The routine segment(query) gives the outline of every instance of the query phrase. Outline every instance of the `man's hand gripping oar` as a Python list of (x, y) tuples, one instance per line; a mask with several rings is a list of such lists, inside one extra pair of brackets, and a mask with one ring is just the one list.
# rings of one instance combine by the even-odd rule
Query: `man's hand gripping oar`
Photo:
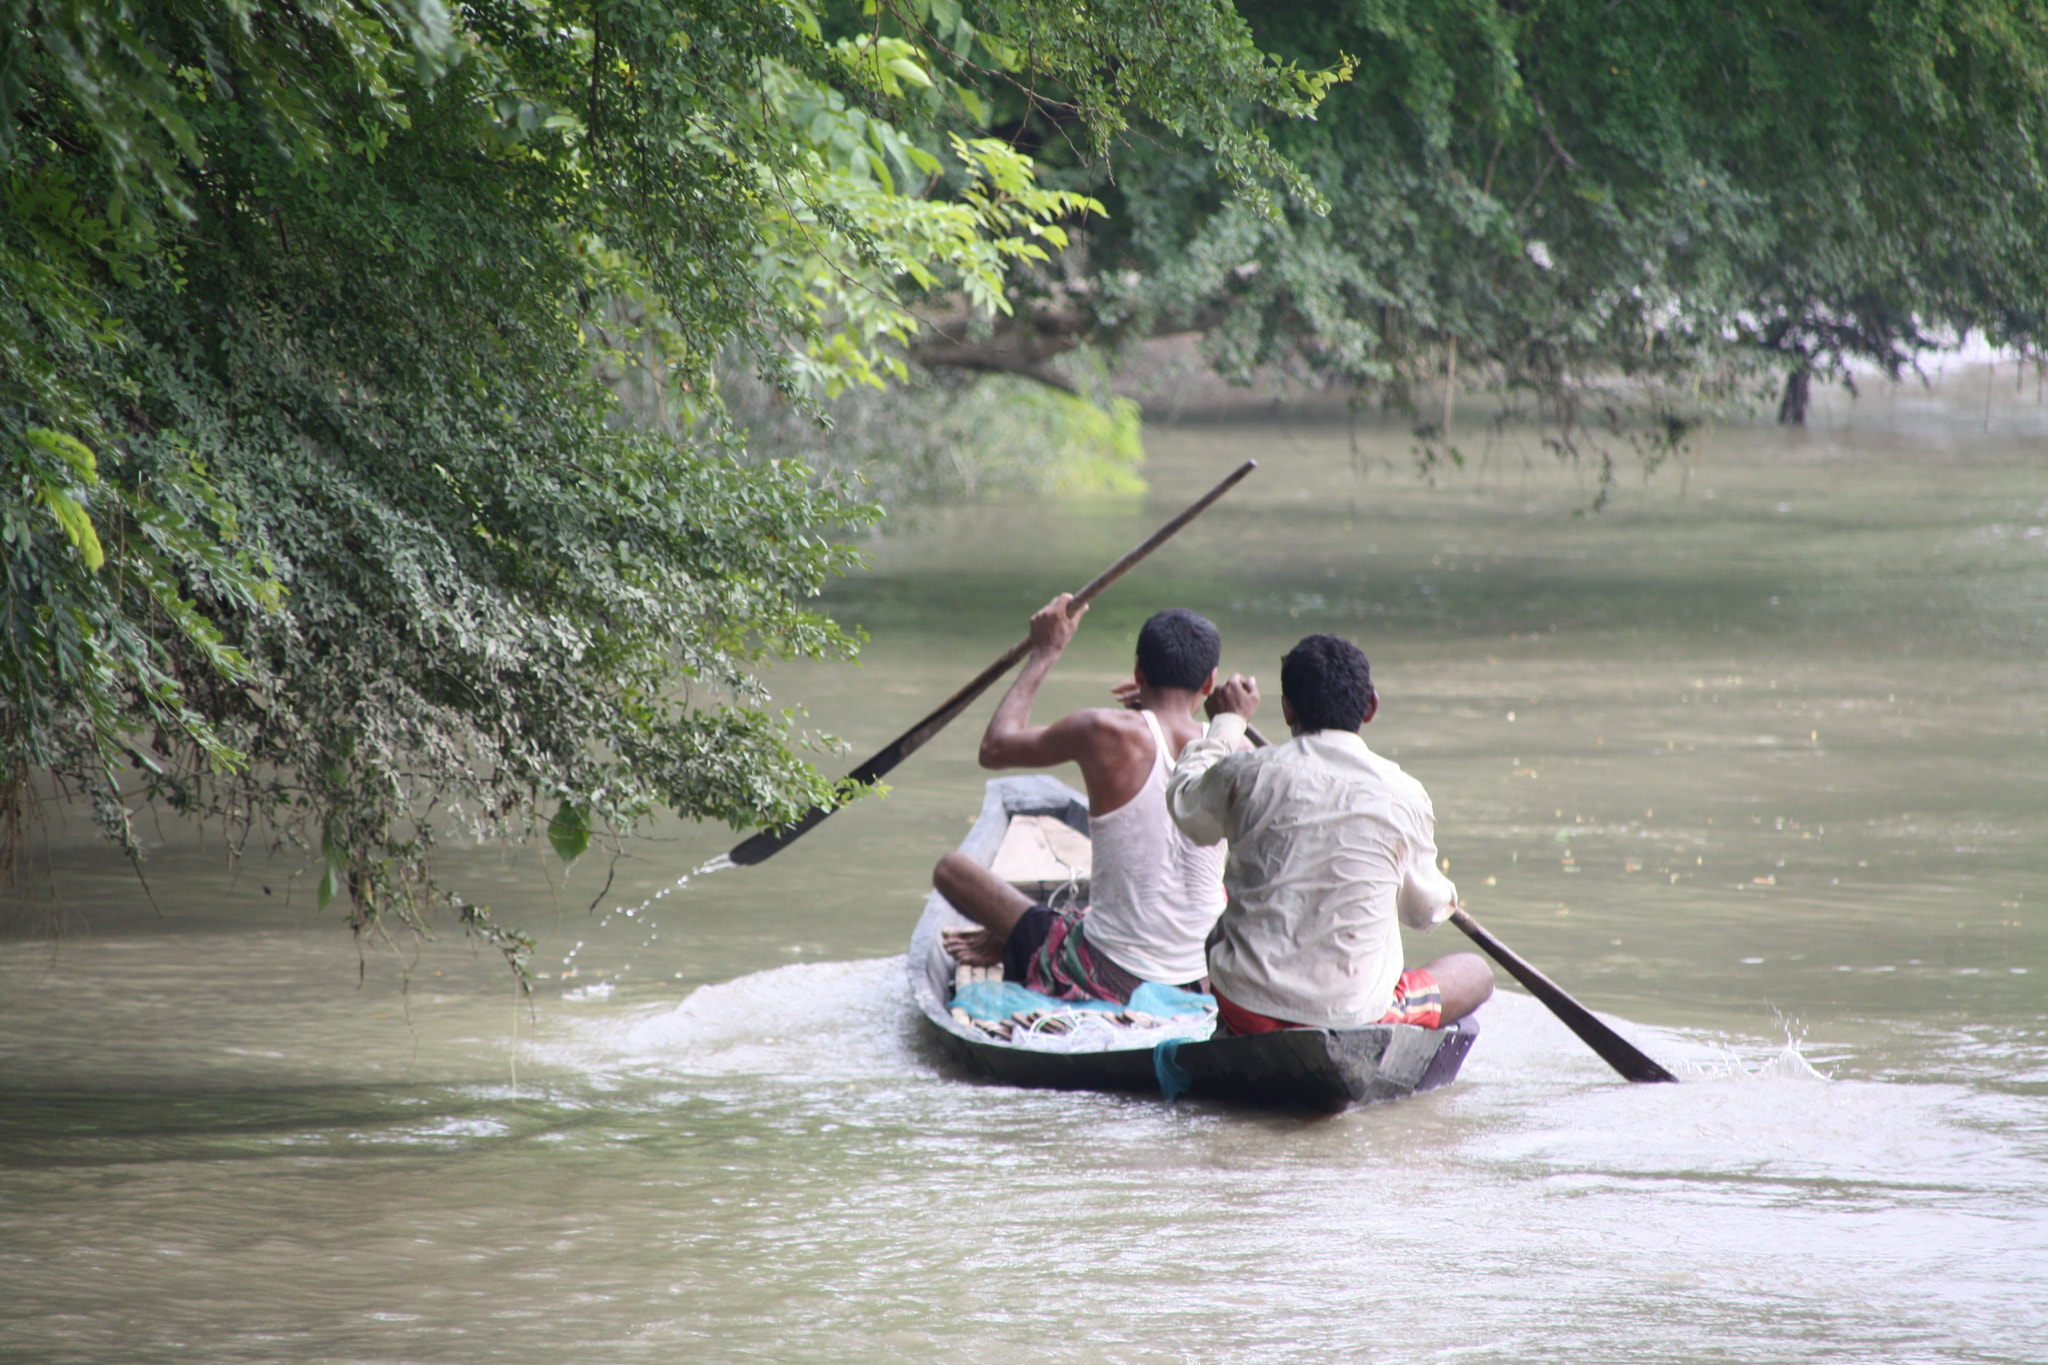
[[(862, 785), (878, 780), (936, 735), (1029, 652), (1032, 640), (1026, 636), (939, 707), (849, 774), (847, 781)], [(1217, 485), (1076, 593), (1066, 608), (1071, 616), (1082, 608), (1213, 504), (1257, 467), (1257, 461), (1247, 460)], [(813, 807), (792, 825), (755, 834), (732, 849), (727, 856), (734, 865), (749, 866), (763, 862), (830, 816), (837, 807)]]

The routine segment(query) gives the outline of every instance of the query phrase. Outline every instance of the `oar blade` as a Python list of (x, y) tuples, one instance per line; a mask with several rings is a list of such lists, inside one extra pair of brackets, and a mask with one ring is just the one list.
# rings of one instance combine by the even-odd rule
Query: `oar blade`
[(1462, 909), (1452, 912), (1451, 921), (1513, 975), (1577, 1036), (1624, 1078), (1635, 1083), (1675, 1082), (1678, 1078), (1631, 1044), (1543, 974), (1514, 953)]
[(781, 850), (785, 846), (824, 820), (831, 812), (826, 808), (812, 807), (794, 824), (780, 828), (760, 831), (735, 846), (726, 855), (733, 864), (744, 867), (757, 865)]
[(1560, 1000), (1545, 998), (1544, 1003), (1583, 1041), (1618, 1073), (1631, 1082), (1640, 1083), (1676, 1082), (1676, 1078), (1658, 1063), (1620, 1037), (1615, 1031), (1574, 1000), (1566, 997)]

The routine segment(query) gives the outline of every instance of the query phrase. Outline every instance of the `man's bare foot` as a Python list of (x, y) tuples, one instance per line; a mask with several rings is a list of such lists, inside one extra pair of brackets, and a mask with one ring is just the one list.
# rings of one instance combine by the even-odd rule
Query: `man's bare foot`
[(950, 929), (942, 932), (942, 943), (946, 950), (956, 961), (969, 966), (992, 966), (1002, 963), (1005, 939), (997, 936), (989, 929), (982, 928), (971, 930)]

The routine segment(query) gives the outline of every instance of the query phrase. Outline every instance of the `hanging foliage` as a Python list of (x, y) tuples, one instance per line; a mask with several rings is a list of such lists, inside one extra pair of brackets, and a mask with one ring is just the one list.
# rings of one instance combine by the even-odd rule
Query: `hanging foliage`
[[(948, 47), (827, 24), (801, 0), (483, 0), (447, 7), (438, 0), (0, 0), (0, 541), (8, 583), (0, 645), (0, 807), (16, 836), (38, 772), (89, 794), (108, 834), (135, 852), (128, 809), (139, 796), (305, 849), (359, 930), (449, 904), (516, 958), (524, 941), (433, 875), (433, 850), (446, 835), (540, 837), (569, 859), (661, 808), (752, 827), (846, 796), (809, 766), (793, 716), (770, 707), (758, 671), (774, 658), (844, 658), (857, 643), (814, 607), (822, 585), (859, 559), (836, 535), (878, 515), (795, 463), (752, 459), (718, 399), (713, 358), (740, 354), (790, 402), (888, 382), (928, 293), (1000, 315), (1012, 265), (1047, 260), (1098, 203), (1084, 192), (1039, 184), (1032, 160), (983, 132), (977, 95), (944, 72), (965, 56), (980, 70), (1073, 80), (1107, 128), (1134, 106), (1212, 138), (1239, 182), (1284, 170), (1264, 140), (1221, 115), (1283, 94), (1228, 7), (1182, 2), (1113, 12), (1020, 4), (888, 6), (896, 31), (941, 24)], [(1130, 88), (1097, 68), (1138, 32), (1228, 33), (1230, 59), (1202, 87)], [(623, 423), (613, 389), (629, 371), (663, 393), (677, 423)]]

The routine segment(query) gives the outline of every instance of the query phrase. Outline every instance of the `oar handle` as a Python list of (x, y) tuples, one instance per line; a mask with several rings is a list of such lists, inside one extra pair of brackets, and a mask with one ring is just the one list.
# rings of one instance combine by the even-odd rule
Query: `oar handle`
[[(925, 743), (1027, 655), (1033, 645), (1028, 634), (888, 748), (848, 776), (856, 781), (871, 781), (889, 769), (869, 771), (881, 758), (900, 748), (889, 768)], [(1258, 468), (1256, 460), (1246, 460), (1213, 488), (1077, 591), (1066, 606), (1068, 616), (1075, 616), (1093, 600)]]
[[(882, 777), (938, 733), (1029, 652), (1032, 642), (1027, 635), (937, 708), (848, 775), (848, 781), (865, 785)], [(1258, 466), (1256, 460), (1246, 460), (1204, 495), (1076, 592), (1067, 609), (1070, 615), (1075, 614), (1244, 479)], [(727, 856), (733, 864), (748, 866), (760, 863), (826, 819), (837, 807), (813, 806), (791, 826), (759, 832), (733, 848)]]
[[(1207, 509), (1257, 468), (1257, 461), (1248, 459), (1194, 503), (1109, 567), (1075, 594), (1067, 609), (1070, 616), (1077, 612)], [(1029, 636), (1010, 652), (1009, 662), (1013, 663), (1029, 650)]]
[[(849, 775), (850, 779), (865, 782), (879, 777), (934, 736), (1029, 653), (1033, 642), (1028, 634), (885, 750)], [(1246, 460), (1213, 488), (1075, 593), (1065, 608), (1071, 618), (1255, 470), (1257, 460)], [(875, 768), (886, 757), (890, 758), (886, 767)]]

